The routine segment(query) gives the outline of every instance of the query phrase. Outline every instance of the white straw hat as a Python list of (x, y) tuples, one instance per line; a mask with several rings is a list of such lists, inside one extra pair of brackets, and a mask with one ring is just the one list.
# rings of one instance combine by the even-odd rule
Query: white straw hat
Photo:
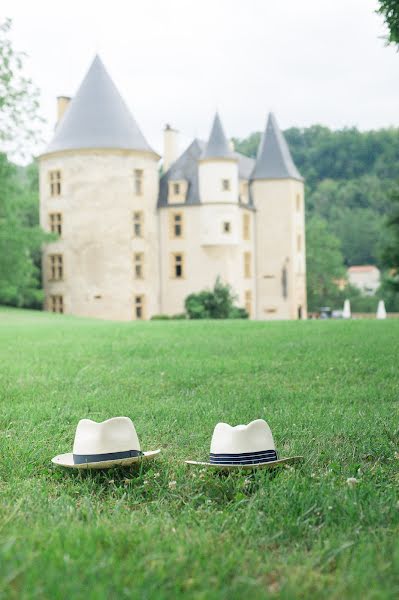
[(300, 456), (296, 456), (288, 458), (278, 458), (271, 430), (268, 424), (262, 419), (257, 419), (246, 425), (238, 425), (233, 427), (225, 423), (218, 423), (214, 430), (211, 443), (209, 462), (185, 461), (187, 464), (211, 467), (223, 470), (242, 468), (251, 469), (255, 467), (260, 468), (269, 468), (288, 463), (298, 462), (304, 458)]
[(142, 452), (134, 425), (129, 417), (115, 417), (100, 423), (87, 419), (80, 420), (76, 430), (73, 448), (73, 452), (56, 456), (51, 460), (55, 465), (77, 469), (102, 469), (117, 466), (125, 466), (145, 460), (150, 460), (160, 453), (160, 450)]

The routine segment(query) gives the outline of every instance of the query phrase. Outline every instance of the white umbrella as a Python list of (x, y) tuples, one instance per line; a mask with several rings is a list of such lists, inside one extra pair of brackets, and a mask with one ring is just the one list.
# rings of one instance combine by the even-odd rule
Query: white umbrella
[(380, 300), (378, 303), (378, 306), (376, 316), (377, 319), (386, 319), (387, 315), (386, 311), (385, 306), (384, 300)]
[(351, 310), (349, 298), (344, 301), (344, 304), (342, 316), (345, 319), (350, 319), (351, 317)]

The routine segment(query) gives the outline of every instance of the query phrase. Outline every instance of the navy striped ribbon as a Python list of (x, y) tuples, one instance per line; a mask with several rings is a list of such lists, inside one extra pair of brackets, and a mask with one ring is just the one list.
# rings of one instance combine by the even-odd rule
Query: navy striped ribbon
[(260, 464), (279, 460), (275, 450), (265, 450), (263, 451), (234, 454), (218, 454), (210, 453), (210, 464), (229, 465), (237, 465)]
[(136, 450), (129, 450), (127, 451), (123, 451), (111, 453), (99, 454), (88, 454), (84, 455), (74, 454), (73, 455), (74, 464), (80, 464), (100, 462), (115, 460), (133, 457), (138, 457), (143, 455), (143, 452)]

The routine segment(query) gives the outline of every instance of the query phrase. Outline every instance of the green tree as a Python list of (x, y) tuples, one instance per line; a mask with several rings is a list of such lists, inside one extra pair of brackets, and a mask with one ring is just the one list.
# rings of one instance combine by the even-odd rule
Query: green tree
[(397, 188), (395, 192), (392, 193), (392, 201), (393, 203), (392, 210), (387, 220), (387, 239), (383, 253), (383, 261), (388, 270), (387, 284), (393, 289), (395, 293), (399, 293), (399, 188)]
[[(42, 242), (49, 238), (38, 227), (38, 189), (36, 164), (26, 168), (18, 167), (9, 161), (5, 152), (0, 153), (0, 302), (20, 306), (40, 306), (43, 294), (40, 288), (40, 250)], [(21, 152), (22, 146), (35, 139), (36, 133), (35, 127), (40, 121), (38, 114), (38, 93), (31, 81), (22, 75), (23, 65), (23, 55), (14, 51), (8, 36), (11, 24), (10, 20), (6, 20), (0, 27), (0, 142), (5, 149)]]
[(380, 7), (377, 12), (382, 15), (387, 26), (389, 31), (389, 34), (387, 39), (388, 43), (399, 45), (399, 4), (398, 0), (379, 0)]
[(244, 309), (236, 307), (234, 304), (236, 297), (231, 288), (228, 284), (224, 284), (218, 277), (215, 283), (213, 290), (205, 290), (198, 293), (190, 294), (185, 301), (185, 309), (190, 319), (216, 319), (239, 318), (247, 318), (248, 315)]
[[(31, 190), (22, 181), (17, 167), (9, 162), (5, 154), (0, 154), (0, 303), (18, 306), (40, 307), (43, 299), (40, 268), (41, 258), (41, 243), (54, 237), (43, 233), (38, 224), (38, 192), (34, 186)], [(26, 174), (27, 178), (34, 171), (34, 167), (29, 167)]]
[(8, 36), (11, 28), (11, 20), (7, 19), (0, 24), (0, 140), (3, 150), (26, 155), (27, 145), (38, 140), (40, 125), (42, 120), (39, 114), (39, 91), (30, 79), (23, 75), (23, 62), (26, 54), (15, 51)]
[(343, 259), (338, 238), (329, 232), (327, 223), (318, 217), (314, 217), (308, 220), (306, 229), (307, 251), (307, 286), (308, 306), (310, 311), (315, 311), (324, 305), (334, 305), (340, 296), (336, 281), (345, 276), (345, 271), (343, 263)]

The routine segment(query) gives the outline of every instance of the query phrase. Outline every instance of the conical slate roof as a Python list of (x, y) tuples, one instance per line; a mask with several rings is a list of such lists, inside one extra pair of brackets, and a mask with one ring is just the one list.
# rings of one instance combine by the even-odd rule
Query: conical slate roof
[(296, 167), (291, 156), (289, 148), (285, 139), (278, 125), (274, 115), (271, 112), (268, 117), (266, 128), (261, 140), (254, 169), (252, 173), (251, 179), (285, 179), (290, 178), (299, 180), (303, 179)]
[(74, 149), (99, 148), (126, 149), (153, 152), (143, 135), (124, 101), (106, 70), (100, 58), (96, 56), (70, 105), (56, 129), (55, 134), (45, 153)]
[(235, 159), (234, 154), (230, 148), (229, 143), (225, 135), (221, 121), (218, 113), (216, 113), (213, 123), (209, 139), (207, 143), (204, 151), (200, 159), (217, 158), (230, 158)]

